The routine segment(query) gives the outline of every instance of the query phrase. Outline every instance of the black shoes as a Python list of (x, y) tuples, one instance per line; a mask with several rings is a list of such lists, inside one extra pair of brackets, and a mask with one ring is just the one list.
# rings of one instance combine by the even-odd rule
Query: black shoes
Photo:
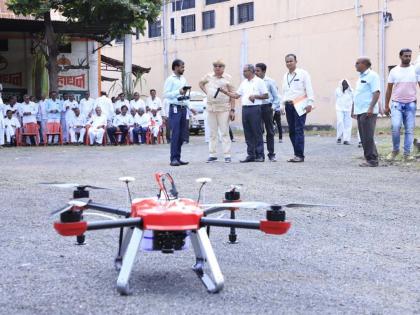
[(258, 157), (260, 158), (256, 158), (255, 161), (256, 162), (263, 162), (266, 160), (262, 157)]
[(217, 161), (217, 157), (209, 157), (206, 161), (206, 163), (210, 163), (216, 161)]
[(343, 145), (349, 145), (351, 144), (347, 141), (345, 141), (344, 140)]
[(240, 163), (244, 163), (255, 162), (255, 158), (252, 158), (248, 156), (248, 158), (247, 156), (244, 160), (240, 160)]
[(179, 160), (180, 161), (175, 160), (171, 162), (170, 165), (171, 166), (175, 166), (188, 165), (189, 163), (190, 162), (186, 162)]

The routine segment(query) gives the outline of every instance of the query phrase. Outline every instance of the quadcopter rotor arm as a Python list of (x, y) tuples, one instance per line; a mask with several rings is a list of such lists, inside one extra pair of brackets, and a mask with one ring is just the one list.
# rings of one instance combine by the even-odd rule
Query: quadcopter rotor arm
[(91, 202), (86, 206), (90, 209), (99, 211), (107, 213), (114, 214), (121, 216), (125, 216), (126, 217), (130, 215), (130, 210), (123, 209), (119, 208), (116, 208), (101, 204), (92, 202)]
[(127, 218), (129, 219), (106, 220), (90, 222), (83, 221), (75, 222), (64, 223), (60, 222), (55, 222), (54, 225), (55, 230), (62, 236), (78, 236), (83, 234), (87, 231), (108, 229), (128, 227), (142, 227), (142, 218)]
[(202, 226), (213, 226), (217, 227), (238, 228), (249, 229), (260, 230), (268, 234), (272, 234), (279, 235), (287, 233), (291, 225), (291, 222), (281, 221), (269, 221), (271, 220), (252, 221), (227, 219), (223, 219), (203, 217), (200, 222)]

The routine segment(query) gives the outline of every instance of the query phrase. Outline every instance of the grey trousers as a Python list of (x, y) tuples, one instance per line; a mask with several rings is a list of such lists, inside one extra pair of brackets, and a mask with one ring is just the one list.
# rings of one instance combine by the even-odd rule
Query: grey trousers
[(364, 156), (367, 162), (373, 164), (378, 164), (378, 154), (374, 140), (375, 127), (376, 127), (377, 114), (371, 115), (370, 117), (365, 113), (357, 115), (358, 128), (363, 148), (364, 152)]

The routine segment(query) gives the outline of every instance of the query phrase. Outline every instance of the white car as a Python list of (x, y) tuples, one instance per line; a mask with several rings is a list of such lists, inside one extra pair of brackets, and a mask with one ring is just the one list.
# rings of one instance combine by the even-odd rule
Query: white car
[(190, 95), (190, 100), (189, 105), (190, 109), (196, 110), (194, 111), (197, 113), (190, 116), (189, 126), (189, 130), (195, 134), (198, 135), (200, 131), (204, 132), (205, 128), (205, 112), (207, 104), (207, 98), (205, 94), (201, 92), (192, 91)]

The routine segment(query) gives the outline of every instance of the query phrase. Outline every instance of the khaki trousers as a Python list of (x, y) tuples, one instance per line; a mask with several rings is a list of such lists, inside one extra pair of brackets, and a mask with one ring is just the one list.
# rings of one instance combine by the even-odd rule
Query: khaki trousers
[(217, 145), (219, 134), (222, 142), (223, 153), (225, 158), (231, 156), (231, 140), (229, 134), (229, 111), (208, 111), (207, 119), (209, 128), (210, 135), (209, 144), (209, 157), (216, 157), (217, 149)]

